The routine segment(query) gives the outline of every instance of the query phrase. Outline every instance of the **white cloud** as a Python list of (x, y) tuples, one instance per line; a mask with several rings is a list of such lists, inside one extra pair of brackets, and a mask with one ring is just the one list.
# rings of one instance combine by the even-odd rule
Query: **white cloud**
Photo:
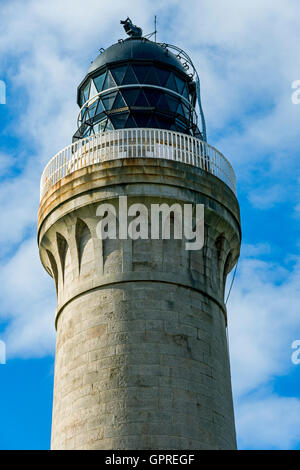
[(177, 42), (190, 51), (201, 77), (204, 109), (207, 119), (209, 139), (216, 138), (215, 145), (229, 158), (238, 174), (239, 187), (242, 191), (246, 182), (254, 186), (258, 174), (269, 177), (294, 180), (299, 173), (298, 142), (300, 107), (291, 103), (291, 85), (294, 79), (300, 78), (300, 58), (296, 46), (300, 40), (300, 33), (296, 19), (300, 13), (300, 5), (292, 1), (263, 1), (244, 2), (214, 0), (201, 2), (188, 1), (181, 5), (181, 14), (177, 13), (177, 21), (172, 27), (177, 33)]
[[(53, 352), (55, 296), (54, 284), (39, 263), (35, 239), (26, 240), (27, 234), (35, 229), (39, 191), (39, 179), (44, 164), (59, 150), (70, 143), (77, 117), (76, 88), (101, 46), (106, 47), (124, 35), (118, 21), (128, 15), (147, 32), (153, 31), (153, 14), (158, 14), (158, 39), (183, 47), (191, 56), (201, 77), (203, 103), (207, 121), (209, 140), (228, 156), (238, 173), (240, 189), (249, 191), (250, 202), (256, 207), (268, 208), (284, 197), (293, 197), (294, 207), (299, 208), (299, 197), (294, 194), (299, 165), (298, 153), (300, 107), (291, 104), (291, 83), (300, 77), (300, 58), (297, 49), (300, 39), (299, 21), (300, 5), (290, 0), (256, 0), (239, 2), (235, 0), (171, 1), (132, 0), (125, 3), (120, 1), (76, 0), (28, 1), (10, 0), (1, 5), (0, 51), (5, 69), (0, 70), (0, 76), (6, 72), (12, 102), (7, 104), (15, 107), (15, 120), (7, 131), (20, 140), (24, 150), (11, 155), (13, 162), (21, 169), (19, 174), (1, 182), (0, 195), (1, 224), (0, 229), (1, 254), (6, 254), (20, 245), (12, 258), (2, 263), (0, 270), (2, 318), (9, 322), (5, 335), (8, 346), (8, 355), (21, 357), (40, 356)], [(238, 430), (243, 444), (291, 448), (300, 437), (294, 429), (294, 415), (299, 417), (299, 403), (296, 399), (275, 397), (270, 394), (248, 402), (245, 397), (281, 374), (288, 373), (290, 366), (290, 343), (300, 335), (299, 312), (299, 282), (298, 265), (290, 272), (277, 264), (268, 263), (255, 259), (269, 250), (268, 246), (262, 244), (255, 247), (248, 245), (238, 271), (238, 277), (229, 302), (230, 340), (234, 391), (237, 398)], [(0, 154), (0, 170), (4, 176), (11, 166), (8, 156)], [(268, 179), (267, 187), (257, 182), (257, 174)], [(288, 195), (282, 195), (287, 180), (292, 189)], [(282, 422), (282, 433), (275, 427), (278, 422)]]
[(292, 449), (299, 443), (300, 439), (299, 417), (300, 415), (300, 400), (296, 398), (282, 397), (274, 395), (257, 397), (246, 400), (240, 404), (236, 409), (236, 418), (239, 434), (238, 443), (239, 447), (244, 449), (269, 450), (287, 450)]
[(1, 183), (0, 190), (0, 207), (1, 213), (0, 236), (0, 255), (8, 252), (21, 241), (26, 234), (36, 223), (38, 205), (39, 191), (39, 177), (37, 169), (32, 168), (32, 173), (29, 169), (17, 177), (5, 180)]
[[(24, 169), (26, 182), (23, 186), (23, 174), (18, 180), (27, 205), (34, 204), (38, 196), (38, 178), (45, 163), (59, 150), (70, 143), (72, 135), (76, 129), (77, 108), (76, 101), (76, 88), (89, 66), (89, 60), (97, 55), (99, 47), (108, 45), (124, 35), (118, 20), (129, 15), (148, 32), (153, 31), (153, 13), (158, 13), (159, 39), (180, 45), (190, 53), (200, 73), (203, 98), (209, 137), (220, 131), (221, 135), (215, 143), (230, 159), (239, 175), (239, 188), (243, 189), (241, 177), (251, 186), (255, 182), (249, 174), (254, 169), (263, 173), (269, 164), (268, 174), (282, 177), (290, 171), (294, 179), (298, 159), (294, 151), (286, 160), (286, 147), (298, 145), (298, 127), (300, 108), (291, 104), (291, 84), (300, 71), (300, 60), (295, 48), (300, 38), (299, 29), (295, 21), (300, 11), (300, 7), (293, 2), (239, 2), (231, 0), (225, 3), (219, 0), (198, 2), (190, 0), (183, 4), (179, 1), (155, 2), (134, 0), (127, 3), (89, 0), (83, 3), (78, 0), (45, 2), (12, 0), (3, 5), (2, 15), (5, 19), (0, 32), (0, 50), (8, 62), (7, 69), (12, 95), (27, 98), (16, 103), (16, 120), (11, 124), (10, 133), (16, 133), (27, 144), (35, 143), (34, 155), (27, 155)], [(32, 223), (32, 214), (25, 209), (22, 216), (14, 217), (19, 228), (15, 233), (14, 242), (20, 241), (24, 233)], [(15, 199), (9, 182), (8, 189), (3, 187), (2, 198), (9, 214), (14, 211)], [(264, 194), (251, 191), (250, 198), (255, 202), (264, 198)], [(268, 191), (266, 197), (273, 203), (279, 195)], [(9, 238), (2, 233), (1, 241), (9, 243)], [(267, 113), (263, 105), (270, 103)], [(31, 188), (27, 180), (31, 177)], [(13, 57), (13, 65), (8, 61)]]
[(230, 347), (232, 362), (233, 385), (236, 398), (252, 391), (262, 386), (275, 377), (289, 372), (292, 366), (291, 359), (291, 344), (293, 340), (300, 338), (300, 301), (298, 293), (300, 289), (300, 281), (299, 260), (294, 265), (293, 271), (288, 271), (278, 264), (262, 261), (255, 259), (246, 258), (240, 261), (236, 282), (231, 294), (228, 304)]
[(0, 152), (0, 178), (3, 178), (11, 168), (15, 162), (13, 158), (9, 155)]
[(38, 254), (36, 239), (31, 239), (22, 243), (17, 252), (9, 261), (0, 267), (0, 283), (1, 287), (0, 296), (1, 309), (0, 318), (8, 323), (8, 327), (1, 336), (7, 343), (7, 357), (38, 357), (53, 353), (55, 339), (54, 320), (56, 300), (55, 291), (52, 280), (42, 267)]
[(300, 443), (300, 432), (297, 424), (300, 410), (300, 401), (297, 397), (299, 391), (295, 389), (292, 397), (279, 397), (272, 390), (274, 380), (287, 375), (296, 367), (292, 362), (291, 358), (294, 351), (291, 346), (294, 340), (300, 339), (300, 301), (298, 293), (300, 288), (300, 259), (293, 256), (294, 266), (290, 272), (277, 263), (265, 262), (254, 258), (269, 251), (269, 245), (260, 244), (254, 246), (246, 245), (239, 266), (236, 281), (228, 305), (229, 329), (232, 379), (238, 440), (239, 447), (251, 449), (292, 449)]
[(259, 243), (255, 245), (246, 244), (244, 243), (241, 248), (241, 252), (242, 256), (247, 257), (247, 258), (258, 257), (265, 254), (269, 254), (272, 250), (270, 244), (268, 243)]
[(277, 184), (267, 187), (255, 188), (249, 192), (248, 198), (252, 205), (256, 208), (262, 210), (269, 209), (275, 206), (276, 203), (285, 201), (287, 194), (284, 189), (286, 189)]

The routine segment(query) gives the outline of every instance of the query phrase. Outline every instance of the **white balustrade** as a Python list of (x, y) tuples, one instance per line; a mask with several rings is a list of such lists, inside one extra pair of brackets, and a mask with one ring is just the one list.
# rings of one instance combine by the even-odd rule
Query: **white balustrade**
[(55, 155), (46, 166), (41, 177), (40, 195), (41, 200), (49, 189), (64, 177), (79, 169), (102, 162), (116, 159), (148, 157), (177, 161), (194, 166), (214, 175), (228, 185), (236, 195), (236, 177), (231, 165), (224, 155), (205, 142), (191, 136), (182, 133), (159, 129), (137, 128), (135, 129), (124, 129), (108, 131), (82, 139), (70, 145)]

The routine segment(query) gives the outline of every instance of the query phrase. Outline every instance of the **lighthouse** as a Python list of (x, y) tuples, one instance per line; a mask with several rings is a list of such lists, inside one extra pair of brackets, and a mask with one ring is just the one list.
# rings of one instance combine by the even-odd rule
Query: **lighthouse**
[[(189, 56), (177, 46), (153, 41), (128, 19), (122, 22), (127, 36), (100, 53), (78, 87), (77, 99), (79, 112), (70, 145), (50, 159), (42, 174), (38, 220), (38, 242), (42, 264), (54, 281), (57, 297), (57, 306), (54, 322), (57, 331), (51, 449), (110, 449), (131, 450), (154, 449), (236, 449), (236, 441), (227, 334), (228, 317), (224, 297), (226, 278), (237, 262), (241, 241), (241, 229), (235, 175), (230, 163), (222, 153), (207, 142), (205, 122), (201, 104), (199, 76)], [(193, 245), (192, 236), (201, 238), (201, 243)]]

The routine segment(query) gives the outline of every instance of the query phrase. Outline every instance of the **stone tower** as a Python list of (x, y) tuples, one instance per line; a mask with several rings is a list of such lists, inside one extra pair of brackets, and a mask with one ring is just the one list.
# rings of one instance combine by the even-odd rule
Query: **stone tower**
[[(202, 115), (197, 74), (188, 56), (174, 46), (156, 43), (142, 37), (142, 32), (127, 19), (125, 23), (130, 38), (120, 41), (101, 53), (93, 63), (78, 90), (79, 118), (72, 144), (53, 157), (44, 170), (41, 182), (41, 198), (38, 220), (38, 241), (42, 263), (55, 282), (57, 297), (56, 327), (57, 331), (52, 434), (52, 449), (235, 449), (236, 444), (229, 360), (226, 332), (227, 314), (224, 299), (225, 278), (238, 260), (241, 237), (239, 212), (233, 168), (223, 155), (206, 143), (205, 126), (199, 131), (195, 109), (197, 99)], [(179, 207), (204, 205), (204, 246), (197, 250), (186, 250), (186, 239), (172, 236), (176, 218), (171, 209), (168, 221), (171, 229), (171, 239), (126, 237), (106, 238), (99, 236), (99, 205), (108, 204), (115, 207), (117, 216), (125, 196), (128, 207), (142, 203), (149, 211), (149, 227), (153, 224), (150, 213), (153, 204)]]

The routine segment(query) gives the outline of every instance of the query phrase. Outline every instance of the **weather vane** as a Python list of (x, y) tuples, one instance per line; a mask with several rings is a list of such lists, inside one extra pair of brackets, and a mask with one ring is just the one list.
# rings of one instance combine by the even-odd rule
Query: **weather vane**
[(121, 20), (120, 22), (123, 26), (126, 33), (127, 34), (131, 37), (138, 38), (138, 37), (142, 37), (142, 28), (138, 27), (139, 26), (134, 25), (129, 17), (127, 17), (127, 19), (123, 21)]

